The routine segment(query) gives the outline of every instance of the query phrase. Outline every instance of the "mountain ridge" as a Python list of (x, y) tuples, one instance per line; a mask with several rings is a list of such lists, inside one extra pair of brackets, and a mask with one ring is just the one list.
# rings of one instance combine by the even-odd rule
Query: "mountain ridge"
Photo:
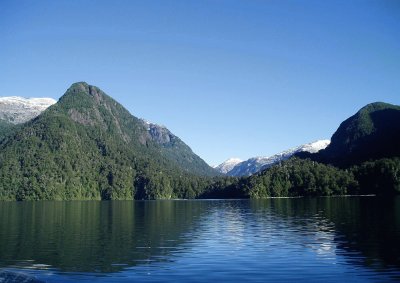
[(217, 170), (219, 172), (223, 174), (227, 174), (230, 171), (238, 164), (242, 162), (243, 162), (243, 160), (238, 158), (230, 158), (228, 159), (219, 165), (214, 166), (213, 168)]
[(341, 167), (346, 167), (358, 164), (369, 160), (396, 156), (400, 156), (400, 149), (398, 145), (400, 142), (400, 106), (381, 102), (374, 102), (363, 107), (353, 115), (342, 122), (332, 136), (330, 145), (325, 149), (313, 154), (300, 153), (296, 156), (303, 158), (310, 158), (316, 161), (332, 164)]
[[(147, 199), (195, 197), (209, 180), (201, 176), (208, 174), (202, 168), (190, 167), (192, 160), (185, 160), (186, 153), (177, 152), (174, 159), (168, 157), (174, 150), (166, 150), (152, 138), (141, 120), (132, 115), (123, 106), (96, 87), (81, 82), (72, 84), (56, 104), (48, 108), (35, 118), (23, 124), (3, 139), (0, 143), (0, 199), (116, 199)], [(210, 172), (214, 171), (210, 166)]]
[[(160, 153), (174, 162), (179, 163), (184, 162), (183, 166), (186, 171), (200, 171), (196, 173), (207, 175), (218, 175), (218, 172), (214, 171), (208, 164), (197, 155), (178, 137), (171, 132), (166, 127), (137, 118), (127, 111), (131, 115), (135, 118), (135, 123), (139, 121), (147, 128), (147, 134), (143, 132), (139, 137), (139, 141), (143, 144), (147, 142), (153, 142), (161, 146)], [(49, 98), (29, 98), (15, 97), (6, 97), (0, 98), (0, 139), (12, 130), (14, 125), (25, 123), (35, 118), (50, 106), (55, 104), (56, 100)], [(101, 104), (102, 100), (102, 96), (107, 95), (98, 88), (90, 85), (85, 82), (78, 82), (71, 85), (68, 91), (73, 93), (82, 92), (86, 93), (93, 97), (96, 102)], [(95, 120), (101, 116), (99, 112), (95, 109), (90, 113), (81, 113), (75, 109), (70, 109), (68, 114), (72, 120), (78, 123), (94, 126)], [(80, 104), (86, 103), (84, 98), (79, 101), (74, 100), (73, 103)], [(14, 113), (13, 119), (7, 119), (7, 113)], [(68, 94), (67, 98), (63, 97), (60, 98), (61, 102), (68, 101)], [(129, 137), (125, 132), (122, 137), (128, 141)], [(120, 123), (115, 123), (120, 135)], [(96, 121), (104, 127), (105, 121)]]
[(249, 177), (218, 177), (213, 169), (191, 151), (191, 149), (165, 127), (135, 117), (119, 103), (98, 88), (81, 82), (71, 85), (57, 103), (49, 107), (36, 117), (24, 123), (16, 125), (0, 119), (0, 128), (7, 132), (0, 140), (0, 200), (33, 200), (56, 199), (64, 200), (83, 199), (152, 199), (226, 197), (243, 197), (262, 198), (272, 196), (286, 196), (352, 194), (368, 193), (395, 194), (400, 191), (398, 172), (400, 161), (400, 106), (381, 103), (368, 104), (342, 123), (332, 137), (331, 143), (326, 139), (296, 147), (268, 157), (256, 157), (240, 163), (234, 159), (228, 160), (232, 168), (228, 173), (244, 164), (241, 176), (253, 175)]
[[(307, 152), (314, 153), (320, 150), (325, 148), (330, 142), (330, 140), (318, 140), (313, 142), (301, 145), (287, 150), (270, 156), (262, 156), (250, 158), (244, 161), (238, 162), (232, 166), (229, 159), (223, 163), (215, 167), (220, 172), (229, 176), (238, 177), (245, 176), (249, 176), (267, 168), (277, 163), (287, 159), (299, 152)], [(228, 168), (230, 164), (230, 170), (223, 170)], [(224, 163), (228, 161), (228, 164)]]

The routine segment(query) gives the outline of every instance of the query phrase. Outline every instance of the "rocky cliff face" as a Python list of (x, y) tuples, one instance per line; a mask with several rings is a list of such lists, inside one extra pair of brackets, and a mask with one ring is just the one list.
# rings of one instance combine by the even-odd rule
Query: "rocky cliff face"
[(214, 176), (220, 173), (209, 165), (192, 151), (190, 147), (184, 143), (181, 139), (172, 133), (169, 129), (164, 126), (153, 123), (143, 119), (140, 119), (141, 123), (147, 130), (146, 141), (149, 142), (149, 141), (154, 143), (161, 147), (160, 153), (165, 157), (178, 163), (183, 165), (182, 167), (186, 170), (192, 171), (193, 170), (198, 171), (202, 175)]
[(155, 124), (143, 119), (141, 120), (143, 124), (147, 129), (150, 136), (151, 140), (157, 143), (162, 145), (170, 143), (175, 137), (166, 127), (156, 124)]

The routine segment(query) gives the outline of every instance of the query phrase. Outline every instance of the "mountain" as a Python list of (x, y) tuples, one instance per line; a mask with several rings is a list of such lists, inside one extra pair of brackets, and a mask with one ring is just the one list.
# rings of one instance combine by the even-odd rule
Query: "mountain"
[(362, 108), (355, 114), (344, 121), (333, 135), (331, 139), (331, 143), (326, 149), (314, 154), (304, 153), (297, 154), (300, 158), (310, 158), (316, 161), (327, 163), (342, 167), (346, 167), (360, 163), (369, 160), (374, 160), (382, 158), (400, 156), (400, 106), (379, 102), (369, 104)]
[(26, 98), (14, 96), (10, 97), (0, 97), (0, 120), (8, 122), (12, 124), (18, 124), (26, 122), (36, 117), (46, 109), (50, 106), (56, 103), (56, 100), (49, 98)]
[[(194, 153), (185, 143), (172, 133), (165, 127), (140, 119), (141, 123), (147, 128), (149, 134), (148, 138), (161, 146), (160, 153), (166, 157), (181, 165), (185, 170), (204, 175), (215, 175), (218, 173), (210, 167), (207, 163)], [(50, 106), (56, 103), (56, 100), (49, 98), (26, 98), (14, 96), (12, 97), (0, 97), (0, 138), (10, 132), (14, 125), (24, 123), (36, 117)]]
[(285, 197), (312, 196), (324, 196), (337, 195), (356, 194), (360, 193), (357, 183), (352, 173), (338, 168), (309, 160), (292, 157), (289, 159), (268, 168), (260, 172), (242, 180), (241, 186), (247, 188), (250, 198)]
[(214, 169), (223, 174), (227, 174), (229, 172), (238, 164), (244, 161), (238, 158), (230, 158), (219, 165), (214, 167)]
[[(332, 137), (331, 142), (318, 142), (315, 147), (311, 143), (309, 146), (299, 147), (300, 151), (292, 150), (277, 155), (269, 160), (280, 162), (282, 157), (293, 156), (288, 159), (270, 166), (268, 164), (257, 173), (252, 175), (239, 178), (226, 178), (225, 180), (216, 182), (203, 193), (204, 197), (211, 198), (247, 197), (254, 198), (343, 195), (368, 195), (372, 194), (392, 197), (400, 194), (400, 106), (383, 103), (373, 103), (367, 105), (342, 123)], [(247, 165), (245, 161), (237, 165), (228, 174), (243, 164)], [(254, 163), (249, 162), (247, 167), (251, 168)]]
[(222, 197), (242, 195), (254, 198), (308, 196), (323, 196), (352, 194), (357, 195), (364, 195), (373, 194), (387, 196), (400, 195), (400, 106), (379, 102), (366, 105), (355, 114), (341, 123), (339, 127), (332, 137), (331, 142), (327, 147), (314, 153), (306, 150), (297, 152), (289, 159), (269, 167), (265, 168), (256, 174), (227, 182), (214, 186), (215, 190), (210, 190), (207, 196), (216, 197)]
[(24, 123), (36, 117), (46, 109), (50, 106), (56, 103), (56, 100), (49, 98), (26, 98), (13, 96), (11, 97), (0, 97), (0, 140), (16, 128), (15, 125)]
[(165, 157), (181, 165), (181, 167), (188, 171), (193, 172), (200, 174), (209, 176), (213, 176), (218, 174), (218, 172), (212, 168), (203, 160), (193, 152), (189, 146), (184, 143), (181, 139), (169, 131), (166, 127), (141, 119), (140, 121), (147, 130), (150, 138), (153, 142), (161, 146), (161, 150), (160, 153)]
[(209, 166), (195, 166), (206, 163), (197, 156), (180, 140), (164, 128), (149, 127), (141, 120), (133, 116), (121, 105), (98, 88), (82, 82), (73, 84), (59, 100), (56, 104), (42, 112), (39, 116), (21, 125), (0, 141), (0, 199), (126, 199), (191, 198), (201, 193), (201, 189), (210, 183), (210, 179), (201, 176), (206, 175), (215, 175), (215, 171)]
[[(279, 153), (271, 156), (265, 157), (257, 157), (251, 158), (245, 161), (238, 162), (228, 170), (224, 170), (227, 172), (224, 172), (219, 168), (226, 169), (225, 162), (215, 168), (220, 172), (230, 176), (238, 176), (236, 177), (245, 176), (249, 176), (260, 171), (265, 169), (277, 163), (287, 159), (299, 152), (303, 152), (314, 153), (319, 151), (325, 148), (329, 145), (330, 141), (328, 140), (320, 140), (314, 142), (302, 145)], [(231, 162), (230, 164), (235, 164)]]

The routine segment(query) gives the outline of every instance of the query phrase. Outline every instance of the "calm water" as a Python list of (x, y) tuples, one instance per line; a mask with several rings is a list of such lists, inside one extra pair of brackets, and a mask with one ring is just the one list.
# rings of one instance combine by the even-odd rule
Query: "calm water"
[(308, 282), (387, 282), (400, 280), (400, 199), (382, 199), (374, 197), (349, 197), (339, 198), (248, 200), (212, 201), (146, 201), (84, 202), (0, 202), (0, 271), (21, 272), (46, 282), (72, 282), (81, 281), (104, 282), (213, 282), (217, 280), (235, 282), (301, 281)]

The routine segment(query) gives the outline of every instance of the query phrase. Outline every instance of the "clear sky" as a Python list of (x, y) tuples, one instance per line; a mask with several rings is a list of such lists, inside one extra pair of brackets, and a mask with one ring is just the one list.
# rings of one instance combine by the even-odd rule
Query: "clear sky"
[(341, 1), (315, 0), (254, 0), (110, 1), (63, 0), (34, 1), (0, 0), (0, 96), (51, 97), (58, 99), (73, 82), (84, 81), (99, 87), (122, 104), (134, 115), (166, 126), (211, 165), (218, 164), (231, 157), (247, 158), (262, 155), (270, 155), (292, 147), (319, 139), (330, 138), (341, 122), (367, 103), (378, 101), (400, 104), (400, 0), (345, 0)]

